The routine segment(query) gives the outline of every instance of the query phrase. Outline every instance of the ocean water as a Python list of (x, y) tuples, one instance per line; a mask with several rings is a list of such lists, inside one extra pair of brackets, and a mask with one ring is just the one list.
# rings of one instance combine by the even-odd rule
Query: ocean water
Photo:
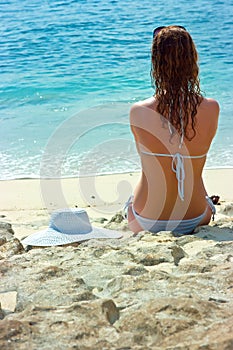
[(233, 161), (233, 66), (232, 62), (233, 40), (232, 0), (197, 0), (190, 3), (185, 0), (176, 1), (102, 0), (1, 0), (0, 5), (1, 28), (0, 43), (0, 179), (49, 176), (54, 177), (78, 176), (135, 171), (139, 169), (140, 165), (128, 124), (128, 111), (133, 102), (149, 97), (153, 94), (150, 79), (150, 50), (153, 28), (162, 25), (177, 24), (185, 26), (192, 36), (199, 52), (200, 78), (202, 90), (207, 97), (213, 97), (219, 101), (221, 109), (218, 132), (213, 143), (205, 167), (233, 167)]

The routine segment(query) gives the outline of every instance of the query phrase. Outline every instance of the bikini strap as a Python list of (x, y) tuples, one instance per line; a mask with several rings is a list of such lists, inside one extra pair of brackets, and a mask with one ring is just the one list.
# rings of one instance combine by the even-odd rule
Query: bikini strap
[(209, 196), (206, 196), (206, 199), (211, 209), (212, 213), (212, 219), (214, 222), (214, 217), (216, 213), (216, 209), (213, 203), (213, 202)]
[(184, 156), (183, 156), (179, 153), (177, 153), (173, 155), (172, 160), (172, 170), (176, 175), (177, 182), (178, 186), (178, 193), (181, 200), (184, 201), (184, 181), (185, 177), (184, 162)]
[(177, 182), (178, 188), (178, 193), (181, 200), (184, 201), (184, 184), (185, 176), (184, 163), (184, 159), (187, 158), (195, 159), (202, 158), (206, 156), (206, 154), (195, 156), (193, 156), (183, 155), (179, 153), (171, 154), (167, 154), (153, 153), (145, 151), (141, 151), (141, 153), (148, 155), (150, 155), (162, 157), (171, 157), (172, 159), (172, 170), (176, 175)]

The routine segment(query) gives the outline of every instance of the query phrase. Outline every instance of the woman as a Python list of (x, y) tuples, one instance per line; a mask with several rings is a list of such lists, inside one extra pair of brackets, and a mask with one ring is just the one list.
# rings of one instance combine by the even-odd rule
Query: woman
[(152, 46), (152, 66), (151, 73), (152, 81), (155, 87), (155, 96), (134, 104), (130, 112), (130, 119), (131, 129), (135, 139), (137, 149), (141, 159), (142, 173), (133, 195), (127, 203), (129, 228), (136, 233), (142, 230), (147, 230), (155, 233), (160, 231), (169, 230), (183, 234), (192, 233), (197, 226), (208, 224), (215, 209), (211, 201), (208, 197), (202, 179), (202, 171), (206, 160), (206, 156), (217, 129), (219, 106), (216, 100), (203, 97), (200, 91), (197, 62), (198, 58), (197, 52), (191, 36), (184, 27), (176, 26), (155, 28)]

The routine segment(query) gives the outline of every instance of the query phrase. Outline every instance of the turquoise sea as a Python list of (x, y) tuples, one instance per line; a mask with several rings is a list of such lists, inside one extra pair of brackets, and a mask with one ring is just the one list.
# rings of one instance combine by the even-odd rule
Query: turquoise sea
[(153, 28), (161, 25), (176, 24), (185, 26), (195, 41), (199, 54), (200, 75), (202, 90), (206, 96), (215, 98), (220, 102), (221, 111), (218, 131), (207, 160), (206, 167), (233, 167), (233, 65), (232, 61), (233, 43), (233, 0), (162, 1), (100, 0), (1, 0), (0, 5), (1, 28), (0, 43), (0, 179), (7, 179), (28, 177), (93, 175), (97, 174), (136, 171), (140, 166), (128, 125), (128, 111), (132, 102), (152, 96), (153, 92), (150, 80), (150, 50)]

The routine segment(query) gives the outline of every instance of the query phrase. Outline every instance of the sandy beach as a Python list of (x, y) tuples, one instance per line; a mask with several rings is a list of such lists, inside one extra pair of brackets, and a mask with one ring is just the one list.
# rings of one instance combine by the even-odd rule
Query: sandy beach
[[(229, 15), (233, 10), (233, 2), (220, 0), (187, 2), (140, 1), (16, 1), (1, 1), (1, 45), (0, 210), (0, 350), (233, 350), (233, 181), (232, 104), (233, 80), (228, 77), (232, 71), (231, 51), (232, 21)], [(134, 126), (142, 128), (130, 112), (131, 106), (151, 96), (153, 108), (167, 118), (171, 144), (167, 149), (172, 155), (175, 145), (171, 140), (178, 129), (180, 136), (180, 148), (189, 131), (187, 113), (191, 109), (203, 125), (204, 135), (192, 117), (192, 123), (199, 140), (189, 147), (192, 155), (205, 165), (203, 177), (208, 196), (219, 196), (215, 218), (206, 226), (197, 227), (192, 234), (183, 235), (168, 230), (154, 234), (144, 230), (135, 235), (130, 229), (122, 210), (139, 180), (141, 160), (136, 148), (142, 142), (147, 149), (154, 132), (151, 127), (145, 135), (149, 139), (144, 143)], [(177, 174), (179, 198), (187, 200), (193, 184), (190, 168), (177, 153), (172, 161), (172, 170)], [(33, 246), (23, 239), (39, 231), (51, 234), (44, 243), (56, 242), (56, 246)], [(218, 129), (210, 148), (209, 144), (217, 125), (217, 105), (210, 99), (199, 106), (199, 95), (216, 100), (220, 107)], [(90, 233), (84, 210), (79, 211), (80, 222), (68, 208), (85, 208), (94, 229)], [(160, 29), (170, 25), (178, 26), (170, 38)], [(158, 137), (159, 149), (166, 144), (163, 131)], [(52, 212), (60, 208), (68, 209), (60, 215), (51, 217)], [(153, 197), (163, 204), (163, 196), (153, 192)], [(85, 240), (74, 242), (80, 232)], [(197, 212), (204, 207), (197, 201)], [(187, 40), (190, 32), (193, 40)]]
[[(1, 220), (11, 223), (17, 238), (21, 238), (30, 234), (47, 226), (49, 221), (50, 212), (57, 208), (76, 207), (85, 208), (92, 220), (103, 218), (110, 219), (117, 212), (123, 209), (125, 202), (132, 192), (139, 178), (139, 173), (127, 173), (123, 174), (104, 175), (93, 177), (54, 179), (24, 179), (4, 181), (0, 181), (0, 210)], [(220, 196), (220, 202), (224, 204), (233, 202), (233, 188), (232, 184), (233, 174), (233, 169), (208, 169), (204, 170), (203, 175), (204, 182), (209, 195), (216, 195)], [(221, 212), (221, 205), (218, 205), (217, 212), (216, 221), (222, 217)]]
[[(139, 174), (133, 173), (76, 179), (48, 180), (25, 179), (0, 182), (1, 199), (0, 206), (0, 273), (1, 277), (0, 298), (0, 348), (12, 350), (36, 349), (43, 350), (47, 349), (114, 350), (124, 349), (135, 350), (207, 349), (212, 350), (225, 350), (232, 349), (233, 343), (232, 295), (233, 281), (232, 277), (233, 213), (233, 194), (232, 181), (233, 169), (204, 170), (204, 179), (209, 195), (219, 195), (220, 199), (215, 218), (208, 226), (203, 226), (193, 235), (178, 236), (168, 231), (154, 235), (144, 231), (135, 236), (128, 229), (126, 220), (112, 220), (122, 208), (126, 199), (136, 184)], [(51, 210), (64, 206), (85, 207), (94, 226), (102, 225), (111, 229), (122, 231), (122, 239), (92, 239), (79, 244), (31, 249), (31, 246), (24, 248), (20, 242), (21, 238), (48, 226)]]

